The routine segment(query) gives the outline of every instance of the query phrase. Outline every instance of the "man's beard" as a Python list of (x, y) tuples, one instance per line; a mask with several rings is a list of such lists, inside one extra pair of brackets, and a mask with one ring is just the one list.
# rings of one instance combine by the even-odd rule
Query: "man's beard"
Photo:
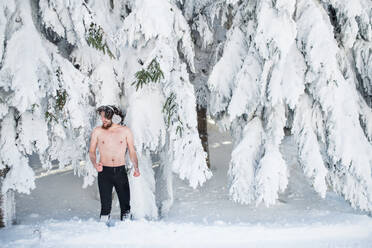
[(108, 129), (112, 126), (112, 122), (109, 122), (105, 127), (105, 124), (102, 124), (102, 128), (104, 129)]

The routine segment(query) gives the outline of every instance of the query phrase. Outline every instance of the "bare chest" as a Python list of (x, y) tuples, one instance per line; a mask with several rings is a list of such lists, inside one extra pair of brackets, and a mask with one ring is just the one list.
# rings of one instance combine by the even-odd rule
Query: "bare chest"
[(109, 148), (113, 149), (118, 148), (125, 148), (126, 146), (126, 136), (121, 132), (113, 132), (107, 131), (101, 133), (98, 138), (98, 146), (101, 148)]

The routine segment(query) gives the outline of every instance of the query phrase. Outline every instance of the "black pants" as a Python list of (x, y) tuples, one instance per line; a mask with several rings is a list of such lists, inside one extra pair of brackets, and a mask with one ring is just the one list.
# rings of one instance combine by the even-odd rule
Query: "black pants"
[(126, 169), (124, 165), (117, 167), (111, 167), (103, 166), (103, 171), (98, 173), (98, 185), (100, 194), (101, 206), (101, 211), (100, 215), (108, 215), (111, 213), (112, 197), (112, 190), (114, 186), (118, 196), (120, 204), (121, 212), (121, 218), (122, 220), (124, 215), (129, 214), (130, 210), (130, 192), (128, 179)]

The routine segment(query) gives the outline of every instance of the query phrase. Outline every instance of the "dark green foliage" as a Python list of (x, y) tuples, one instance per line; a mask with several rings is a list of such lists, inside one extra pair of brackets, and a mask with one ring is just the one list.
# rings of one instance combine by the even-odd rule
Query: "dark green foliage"
[[(171, 94), (167, 99), (163, 107), (163, 108), (162, 112), (166, 114), (167, 118), (167, 126), (169, 127), (171, 123), (172, 119), (172, 118), (177, 111), (177, 103), (175, 103), (175, 101), (176, 97), (174, 93), (171, 93)], [(176, 129), (176, 134), (179, 134), (181, 138), (182, 136), (183, 128), (183, 124), (181, 120), (180, 119), (179, 114), (177, 117), (178, 125)]]
[(149, 65), (147, 69), (148, 69), (149, 75), (151, 79), (151, 81), (155, 82), (159, 82), (162, 79), (164, 79), (164, 75), (161, 69), (159, 64), (155, 58), (154, 58)]
[(176, 134), (180, 133), (179, 134), (181, 138), (182, 137), (183, 129), (184, 131), (183, 125), (179, 118), (178, 119), (181, 124), (182, 125), (177, 126), (176, 130)]
[(49, 121), (47, 122), (52, 122), (53, 120), (57, 122), (58, 124), (58, 120), (55, 115), (51, 113), (48, 111), (45, 112), (45, 118)]
[(35, 103), (33, 104), (32, 105), (31, 112), (34, 113), (36, 107), (39, 107), (39, 105)]
[(67, 94), (66, 90), (61, 88), (62, 89), (57, 90), (57, 91), (56, 108), (61, 111), (62, 111), (63, 108), (66, 103), (67, 98)]
[(102, 51), (105, 55), (107, 53), (110, 57), (115, 59), (115, 57), (111, 51), (110, 50), (106, 42), (103, 41), (103, 36), (104, 32), (102, 28), (103, 27), (98, 26), (94, 23), (91, 23), (88, 31), (89, 33), (87, 39), (86, 39), (89, 46), (92, 46), (98, 50)]
[[(60, 86), (58, 90), (56, 92), (56, 96), (54, 106), (54, 111), (49, 110), (45, 112), (45, 120), (46, 118), (48, 122), (56, 121), (57, 123), (59, 122), (57, 116), (60, 116), (67, 101), (68, 94), (66, 90), (62, 87), (62, 72), (59, 66), (56, 71), (56, 76), (59, 83), (60, 81)], [(63, 120), (62, 122), (66, 128), (65, 122), (66, 124), (67, 120)], [(37, 105), (33, 105), (32, 112), (36, 106)]]
[(161, 69), (159, 64), (156, 59), (155, 57), (147, 67), (146, 69), (143, 69), (135, 73), (136, 80), (130, 85), (136, 85), (136, 91), (140, 88), (141, 88), (146, 84), (150, 83), (151, 82), (160, 82), (160, 80), (164, 78), (164, 75)]
[(62, 76), (62, 72), (60, 67), (58, 67), (55, 74), (59, 83), (60, 82), (62, 81), (61, 76)]
[(174, 103), (175, 97), (174, 93), (171, 93), (171, 94), (167, 99), (163, 107), (163, 108), (162, 112), (164, 113), (165, 112), (167, 116), (167, 124), (169, 127), (171, 119), (173, 115), (176, 111), (176, 108), (177, 106), (175, 102)]

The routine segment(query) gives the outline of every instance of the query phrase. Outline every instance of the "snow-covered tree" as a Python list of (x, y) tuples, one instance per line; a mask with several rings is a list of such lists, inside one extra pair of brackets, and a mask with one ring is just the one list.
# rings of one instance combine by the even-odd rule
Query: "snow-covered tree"
[[(155, 199), (155, 181), (150, 153), (164, 153), (161, 165), (166, 186), (159, 187), (167, 192), (159, 203), (163, 213), (172, 205), (171, 170), (179, 174), (181, 178), (189, 180), (192, 188), (202, 184), (212, 175), (205, 164), (205, 156), (197, 131), (194, 90), (190, 83), (186, 63), (192, 69), (194, 57), (189, 28), (179, 9), (173, 2), (162, 1), (155, 4), (151, 1), (83, 1), (44, 0), (34, 1), (0, 1), (0, 40), (1, 44), (0, 83), (0, 146), (1, 150), (0, 169), (3, 175), (1, 180), (2, 200), (1, 210), (5, 211), (6, 224), (10, 223), (13, 210), (6, 206), (14, 206), (12, 190), (27, 193), (34, 188), (34, 171), (29, 166), (29, 156), (37, 154), (44, 169), (50, 169), (53, 161), (58, 161), (60, 167), (72, 164), (77, 173), (84, 176), (84, 186), (92, 184), (97, 173), (86, 161), (91, 129), (99, 123), (94, 111), (96, 106), (104, 104), (115, 104), (127, 110), (126, 124), (133, 129), (142, 175), (138, 180), (130, 179), (133, 191), (132, 202), (135, 217), (157, 218), (158, 212)], [(153, 63), (164, 73), (159, 83), (151, 82), (141, 88), (136, 87), (138, 72), (151, 69)]]
[[(133, 129), (137, 151), (146, 162), (138, 162), (152, 173), (151, 167), (150, 152), (159, 154), (160, 160), (160, 168), (157, 177), (157, 200), (161, 215), (166, 214), (173, 202), (172, 185), (172, 170), (183, 179), (187, 179), (194, 188), (204, 183), (211, 175), (206, 165), (205, 156), (197, 131), (196, 104), (193, 87), (189, 81), (187, 66), (194, 71), (194, 54), (189, 27), (179, 8), (174, 3), (164, 0), (158, 1), (142, 0), (131, 3), (132, 11), (125, 21), (117, 42), (121, 44), (122, 64), (125, 68), (127, 77), (126, 81), (131, 82), (135, 85), (139, 85), (141, 77), (141, 72), (151, 72), (155, 62), (162, 75), (157, 82), (150, 82), (135, 88), (132, 84), (126, 84), (125, 93), (127, 100), (127, 123)], [(142, 202), (152, 204), (151, 208), (155, 210), (155, 200), (154, 195), (146, 194), (141, 194)], [(148, 192), (154, 194), (155, 184), (151, 174), (143, 179), (150, 179), (147, 183)], [(157, 213), (152, 209), (150, 216), (155, 218)], [(135, 180), (131, 186), (135, 188)]]
[(225, 13), (229, 11), (224, 1), (198, 0), (200, 1), (180, 1), (180, 7), (191, 28), (191, 35), (195, 49), (195, 71), (189, 71), (190, 75), (190, 82), (194, 85), (197, 104), (198, 126), (199, 135), (203, 145), (204, 150), (207, 152), (207, 163), (210, 168), (208, 141), (207, 116), (209, 97), (209, 90), (207, 84), (209, 75), (215, 63), (217, 62), (216, 51), (221, 48), (225, 38), (225, 28), (220, 24), (225, 22), (226, 17), (231, 17)]
[[(58, 160), (60, 167), (70, 164), (77, 166), (81, 160), (85, 159), (88, 135), (91, 128), (90, 113), (93, 109), (89, 103), (89, 88), (90, 82), (85, 74), (75, 68), (67, 51), (68, 43), (73, 50), (75, 43), (70, 44), (61, 36), (46, 27), (41, 13), (46, 13), (41, 8), (43, 1), (0, 1), (1, 20), (0, 24), (2, 48), (1, 52), (0, 75), (1, 103), (0, 169), (8, 171), (1, 185), (2, 194), (7, 195), (10, 190), (16, 190), (23, 193), (27, 193), (34, 188), (34, 172), (28, 165), (29, 155), (38, 154), (42, 167), (48, 170), (51, 166), (51, 161)], [(54, 8), (53, 4), (50, 0), (50, 8)], [(5, 218), (6, 225), (11, 221)], [(61, 44), (62, 49), (54, 44)], [(3, 203), (10, 206), (15, 204)], [(10, 212), (9, 207), (5, 211)]]
[(210, 113), (219, 121), (220, 125), (232, 131), (235, 143), (229, 170), (231, 181), (230, 191), (232, 199), (240, 203), (273, 204), (278, 197), (278, 193), (286, 188), (288, 175), (286, 165), (279, 151), (279, 146), (284, 135), (283, 127), (290, 128), (297, 144), (300, 163), (310, 182), (321, 196), (325, 197), (328, 184), (354, 206), (367, 211), (372, 211), (372, 179), (371, 110), (367, 104), (370, 98), (370, 62), (371, 2), (362, 0), (350, 2), (342, 1), (326, 1), (285, 0), (281, 1), (225, 1), (233, 7), (235, 15), (231, 27), (228, 31), (222, 57), (214, 67), (208, 83), (211, 92)]
[[(34, 170), (29, 165), (29, 157), (38, 155), (42, 169), (50, 169), (53, 161), (58, 161), (59, 166), (73, 165), (78, 174), (84, 176), (84, 186), (94, 183), (97, 171), (86, 161), (91, 129), (99, 123), (94, 110), (98, 105), (109, 104), (117, 105), (126, 111), (125, 123), (133, 130), (142, 176), (138, 178), (130, 177), (133, 210), (136, 217), (156, 218), (167, 213), (173, 202), (172, 176), (174, 172), (195, 188), (211, 177), (202, 144), (198, 135), (197, 109), (209, 112), (222, 128), (230, 130), (234, 139), (234, 148), (229, 170), (231, 198), (238, 202), (271, 205), (278, 199), (278, 194), (286, 189), (288, 178), (287, 166), (279, 149), (284, 133), (283, 128), (290, 129), (298, 148), (299, 163), (314, 188), (323, 198), (329, 187), (349, 201), (352, 206), (368, 211), (372, 210), (372, 181), (371, 177), (372, 157), (372, 49), (371, 0), (344, 1), (340, 0), (250, 0), (246, 1), (228, 0), (106, 0), (68, 0), (0, 0), (0, 213), (8, 226), (14, 215), (14, 190), (27, 193), (34, 188)], [(154, 154), (161, 159), (155, 175), (152, 167)]]

